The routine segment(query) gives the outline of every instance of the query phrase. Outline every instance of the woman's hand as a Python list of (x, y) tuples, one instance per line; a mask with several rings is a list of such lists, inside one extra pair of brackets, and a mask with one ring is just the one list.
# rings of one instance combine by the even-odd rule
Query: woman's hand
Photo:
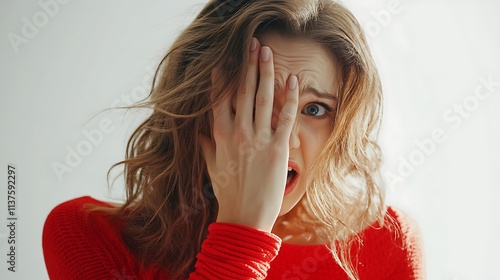
[[(274, 69), (272, 51), (268, 46), (261, 47), (257, 39), (252, 37), (252, 45), (250, 49), (249, 64), (246, 80), (237, 92), (235, 113), (233, 113), (231, 102), (232, 95), (213, 108), (214, 123), (213, 132), (215, 143), (202, 136), (201, 143), (213, 187), (219, 206), (217, 222), (235, 223), (256, 228), (270, 232), (278, 216), (282, 202), (286, 183), (289, 154), (289, 138), (296, 119), (298, 100), (298, 83), (296, 75), (288, 78), (285, 100), (282, 106), (275, 129), (271, 125), (273, 111), (274, 89)], [(218, 73), (212, 72), (212, 81), (214, 86), (214, 76)], [(260, 70), (260, 77), (257, 90), (257, 82)], [(255, 120), (253, 117), (255, 99)]]

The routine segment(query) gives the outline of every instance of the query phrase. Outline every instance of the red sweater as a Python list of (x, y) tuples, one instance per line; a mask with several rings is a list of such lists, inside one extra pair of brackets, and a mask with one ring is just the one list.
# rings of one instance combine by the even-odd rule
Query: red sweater
[[(83, 207), (85, 203), (112, 206), (104, 202), (85, 196), (65, 202), (55, 207), (48, 216), (43, 229), (43, 249), (46, 266), (51, 279), (153, 279), (157, 270), (153, 268), (143, 269), (135, 257), (128, 250), (121, 237), (119, 226), (98, 212), (93, 212), (88, 215)], [(197, 258), (195, 270), (188, 279), (347, 279), (346, 275), (335, 262), (325, 246), (318, 245), (306, 246), (286, 244), (273, 234), (247, 227), (232, 224), (214, 223), (209, 226), (209, 233)], [(399, 280), (414, 279), (423, 279), (421, 250), (417, 232), (413, 223), (408, 223), (403, 215), (389, 207), (387, 214), (393, 217), (401, 228), (401, 233), (397, 234), (385, 228), (370, 227), (363, 232), (363, 244), (358, 259), (358, 272), (361, 279), (395, 279)]]

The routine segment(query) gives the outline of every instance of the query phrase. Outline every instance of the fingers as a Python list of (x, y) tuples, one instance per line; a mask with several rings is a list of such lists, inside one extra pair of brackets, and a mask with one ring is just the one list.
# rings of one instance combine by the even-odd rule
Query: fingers
[(272, 52), (269, 47), (266, 46), (261, 48), (259, 62), (260, 78), (258, 91), (255, 100), (255, 127), (260, 131), (266, 131), (271, 129), (271, 123), (270, 121), (272, 116), (274, 95), (274, 69)]
[(249, 51), (249, 60), (248, 69), (244, 83), (240, 88), (237, 94), (236, 113), (235, 119), (235, 123), (240, 126), (245, 126), (249, 127), (253, 120), (253, 107), (257, 85), (259, 58), (259, 53), (260, 45), (257, 39), (254, 36), (251, 40), (251, 45)]
[(285, 102), (280, 113), (278, 123), (275, 134), (276, 140), (279, 143), (288, 143), (293, 126), (294, 126), (297, 113), (298, 105), (298, 81), (296, 76), (292, 74), (289, 78), (287, 82), (287, 88), (286, 93)]
[[(236, 114), (234, 120), (234, 125), (232, 120), (231, 98), (226, 98), (213, 105), (214, 123), (214, 136), (216, 139), (224, 133), (232, 130), (233, 126), (235, 125), (246, 130), (252, 128), (254, 104), (255, 102), (255, 129), (259, 132), (270, 132), (271, 128), (271, 120), (273, 112), (274, 90), (274, 78), (275, 80), (273, 57), (271, 49), (266, 46), (262, 47), (256, 38), (252, 38), (251, 46), (249, 50), (249, 64), (245, 82), (238, 90), (236, 104)], [(288, 80), (285, 101), (279, 116), (275, 135), (277, 143), (287, 143), (294, 125), (298, 106), (298, 81), (296, 75), (291, 75)], [(213, 89), (211, 98), (213, 103), (217, 87), (218, 71), (214, 69), (212, 73), (212, 79)]]

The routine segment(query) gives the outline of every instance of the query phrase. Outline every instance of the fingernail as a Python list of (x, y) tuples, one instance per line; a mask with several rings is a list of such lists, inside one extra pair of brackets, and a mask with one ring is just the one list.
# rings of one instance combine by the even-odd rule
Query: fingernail
[(289, 80), (289, 88), (293, 90), (294, 89), (297, 87), (297, 77), (294, 75), (292, 75)]
[(257, 47), (257, 39), (254, 37), (252, 37), (250, 49), (251, 51), (255, 51)]
[(270, 57), (270, 51), (269, 47), (266, 46), (261, 48), (261, 57), (262, 61), (266, 62), (269, 61)]

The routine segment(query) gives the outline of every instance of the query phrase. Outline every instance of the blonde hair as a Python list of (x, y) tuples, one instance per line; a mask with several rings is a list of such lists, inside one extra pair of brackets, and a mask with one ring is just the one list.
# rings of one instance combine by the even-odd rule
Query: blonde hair
[[(382, 112), (382, 91), (378, 74), (361, 27), (353, 15), (338, 2), (327, 0), (248, 0), (216, 1), (208, 2), (197, 17), (177, 38), (157, 69), (149, 99), (133, 107), (154, 109), (152, 113), (134, 132), (127, 144), (126, 159), (116, 164), (112, 168), (123, 164), (127, 197), (124, 204), (114, 209), (100, 209), (124, 220), (123, 237), (127, 245), (145, 266), (156, 264), (165, 267), (173, 279), (186, 277), (194, 268), (195, 259), (207, 234), (208, 225), (216, 220), (217, 202), (211, 188), (210, 180), (198, 141), (199, 133), (211, 137), (211, 103), (208, 97), (211, 87), (211, 72), (216, 66), (223, 75), (219, 82), (227, 94), (235, 91), (246, 74), (248, 50), (252, 36), (258, 36), (270, 31), (276, 31), (283, 35), (311, 40), (320, 43), (334, 58), (340, 73), (339, 106), (333, 132), (315, 165), (312, 183), (303, 199), (288, 216), (296, 215), (294, 222), (317, 226), (317, 234), (324, 240), (329, 240), (333, 257), (352, 280), (357, 278), (355, 265), (349, 255), (351, 244), (359, 232), (376, 221), (382, 222), (385, 213), (384, 194), (379, 175), (381, 160), (380, 150), (375, 141)], [(226, 97), (221, 93), (214, 102), (218, 102)]]

